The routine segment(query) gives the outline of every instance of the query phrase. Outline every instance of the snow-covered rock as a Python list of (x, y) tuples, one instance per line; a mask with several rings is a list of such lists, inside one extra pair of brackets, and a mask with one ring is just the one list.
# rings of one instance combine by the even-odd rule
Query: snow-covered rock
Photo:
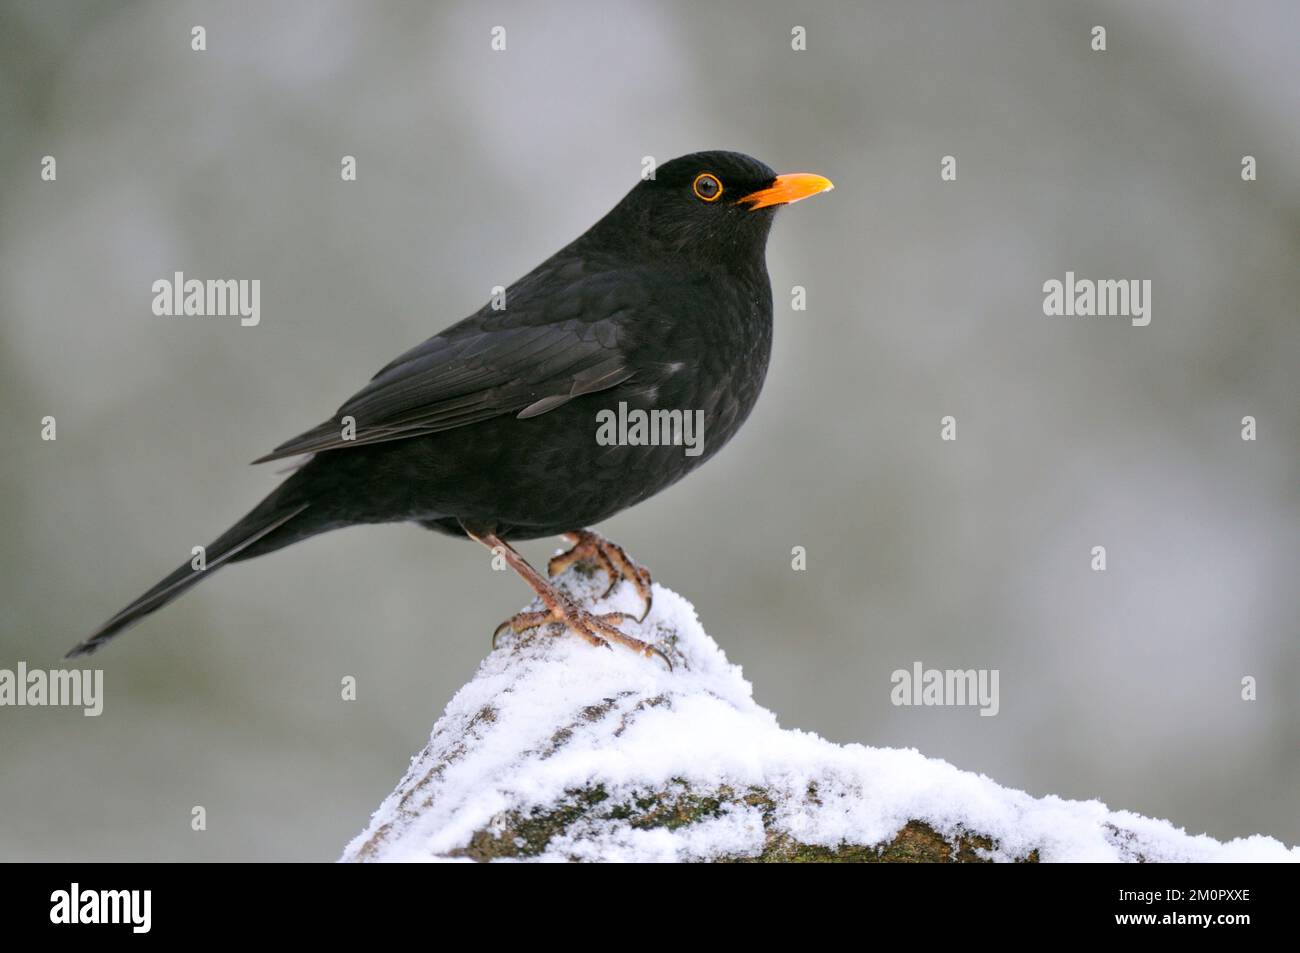
[[(651, 861), (790, 860), (1300, 861), (1300, 850), (1263, 835), (1222, 842), (1096, 802), (1035, 797), (909, 750), (833, 744), (807, 732), (781, 728), (773, 714), (753, 701), (750, 684), (704, 631), (688, 601), (656, 584), (653, 611), (643, 624), (626, 623), (623, 631), (659, 645), (674, 662), (675, 670), (621, 648), (601, 651), (572, 636), (507, 637), (452, 700), (398, 786), (342, 855), (344, 861), (529, 860)], [(598, 600), (605, 580), (574, 568), (559, 580), (591, 610), (640, 612), (637, 598), (626, 582), (605, 602)]]

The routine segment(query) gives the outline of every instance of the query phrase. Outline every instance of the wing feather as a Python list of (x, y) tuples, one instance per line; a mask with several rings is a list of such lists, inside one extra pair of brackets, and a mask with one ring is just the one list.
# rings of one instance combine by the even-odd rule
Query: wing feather
[[(618, 286), (605, 275), (603, 280), (578, 281), (559, 292), (566, 301), (563, 320), (548, 320), (545, 310), (529, 307), (527, 294), (508, 312), (481, 311), (403, 354), (376, 374), (366, 386), (341, 406), (333, 418), (284, 443), (255, 462), (423, 436), (508, 414), (528, 419), (548, 412), (576, 397), (617, 386), (633, 376), (616, 317), (627, 314), (609, 300), (609, 288)], [(344, 440), (344, 417), (355, 420), (355, 436)], [(587, 307), (574, 308), (572, 297), (583, 298)], [(534, 300), (554, 300), (538, 292)]]

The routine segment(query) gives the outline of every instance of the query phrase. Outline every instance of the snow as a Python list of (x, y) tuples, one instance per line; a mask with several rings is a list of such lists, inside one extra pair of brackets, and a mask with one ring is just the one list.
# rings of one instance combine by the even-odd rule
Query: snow
[[(1300, 849), (1261, 835), (1224, 842), (1096, 802), (1034, 797), (915, 751), (832, 744), (809, 732), (779, 728), (776, 717), (753, 700), (751, 686), (700, 625), (692, 605), (674, 592), (656, 584), (653, 611), (643, 624), (624, 623), (624, 632), (657, 644), (674, 660), (675, 670), (624, 649), (599, 650), (572, 636), (506, 637), (449, 703), (425, 750), (414, 758), (405, 777), (343, 853), (343, 860), (418, 861), (453, 859), (478, 831), (504, 832), (508, 815), (554, 809), (571, 792), (602, 784), (611, 804), (665, 790), (763, 789), (778, 808), (768, 824), (802, 844), (827, 846), (887, 844), (909, 820), (924, 821), (948, 839), (969, 832), (993, 839), (992, 860), (1015, 860), (1036, 849), (1042, 861), (1300, 861)], [(712, 816), (672, 829), (639, 827), (589, 810), (548, 843), (536, 860), (683, 861), (758, 855), (767, 837), (760, 808), (734, 803)], [(632, 586), (623, 583), (607, 601), (598, 600), (605, 580), (571, 570), (559, 580), (592, 611), (640, 611)]]

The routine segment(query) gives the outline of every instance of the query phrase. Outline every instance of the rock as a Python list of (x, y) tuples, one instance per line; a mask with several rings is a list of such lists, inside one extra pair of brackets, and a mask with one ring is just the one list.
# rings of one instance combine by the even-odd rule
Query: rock
[[(811, 733), (780, 728), (774, 715), (754, 702), (749, 684), (702, 628), (691, 605), (671, 590), (655, 585), (653, 610), (643, 624), (626, 623), (623, 631), (656, 644), (673, 660), (674, 670), (624, 649), (599, 650), (567, 634), (504, 638), (447, 706), (424, 750), (343, 855), (344, 861), (511, 860), (787, 862), (838, 861), (1300, 861), (1300, 852), (1263, 835), (1223, 843), (1095, 802), (1032, 797), (914, 751), (831, 744)], [(630, 585), (623, 584), (607, 601), (599, 600), (606, 580), (575, 567), (558, 580), (592, 611), (640, 611)]]

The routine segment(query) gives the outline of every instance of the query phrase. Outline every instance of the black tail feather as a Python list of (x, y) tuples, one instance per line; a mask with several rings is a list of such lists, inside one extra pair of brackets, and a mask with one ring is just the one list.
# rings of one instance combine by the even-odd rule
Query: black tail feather
[[(245, 552), (300, 515), (309, 506), (306, 502), (286, 507), (278, 501), (282, 493), (276, 492), (209, 546), (205, 569), (195, 570), (188, 562), (177, 569), (109, 620), (67, 653), (67, 658), (90, 655), (117, 634), (149, 614), (166, 605), (229, 561), (252, 554)], [(264, 545), (260, 550), (269, 551)]]

